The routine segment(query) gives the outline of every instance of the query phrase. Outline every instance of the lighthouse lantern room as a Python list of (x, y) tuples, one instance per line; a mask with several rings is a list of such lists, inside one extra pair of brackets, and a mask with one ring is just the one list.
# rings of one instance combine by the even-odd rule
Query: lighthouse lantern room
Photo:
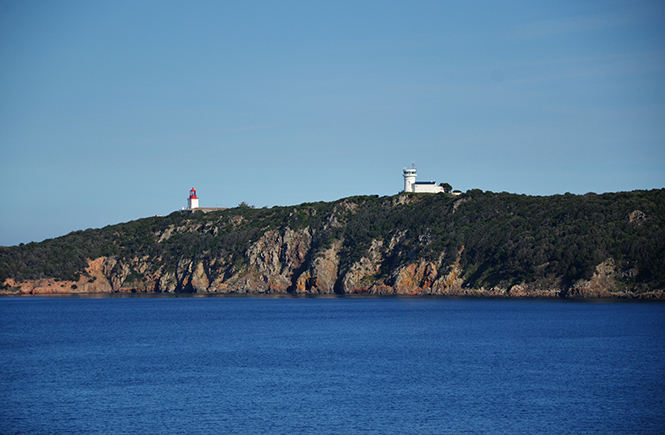
[(195, 188), (191, 188), (188, 200), (188, 209), (191, 210), (196, 209), (194, 208), (199, 208), (199, 200), (197, 196)]

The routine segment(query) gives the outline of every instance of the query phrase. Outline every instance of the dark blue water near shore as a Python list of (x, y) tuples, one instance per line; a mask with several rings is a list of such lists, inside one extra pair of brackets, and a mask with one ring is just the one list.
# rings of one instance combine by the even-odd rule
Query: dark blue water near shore
[(579, 303), (562, 301), (369, 298), (348, 299), (188, 298), (0, 298), (0, 433), (94, 433), (105, 434), (286, 433), (583, 434), (662, 434), (665, 427), (665, 303)]

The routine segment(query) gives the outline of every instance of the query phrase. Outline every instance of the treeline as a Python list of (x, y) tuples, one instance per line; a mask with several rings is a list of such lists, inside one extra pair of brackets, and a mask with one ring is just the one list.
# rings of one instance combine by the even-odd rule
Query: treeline
[(646, 191), (577, 195), (568, 194), (542, 197), (472, 190), (458, 196), (447, 194), (404, 194), (388, 197), (358, 196), (327, 203), (308, 203), (295, 206), (258, 209), (243, 205), (236, 208), (208, 213), (173, 212), (170, 216), (147, 218), (94, 230), (78, 231), (65, 236), (27, 245), (0, 248), (0, 283), (9, 277), (18, 281), (45, 278), (77, 280), (90, 259), (107, 256), (125, 259), (149, 257), (155, 268), (175, 268), (180, 259), (232, 258), (239, 270), (247, 261), (246, 250), (269, 230), (309, 228), (315, 250), (324, 249), (341, 240), (340, 270), (344, 271), (366, 254), (373, 241), (380, 240), (384, 246), (392, 246), (382, 264), (379, 278), (388, 276), (392, 270), (420, 259), (435, 261), (444, 269), (457, 261), (465, 272), (464, 285), (473, 288), (531, 283), (569, 285), (580, 279), (590, 279), (598, 264), (611, 258), (619, 272), (622, 285), (636, 291), (665, 288), (665, 189)]

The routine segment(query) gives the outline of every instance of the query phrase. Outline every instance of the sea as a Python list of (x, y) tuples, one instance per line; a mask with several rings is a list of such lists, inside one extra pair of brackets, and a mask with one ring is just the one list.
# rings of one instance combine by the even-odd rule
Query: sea
[(665, 303), (648, 302), (380, 297), (6, 297), (0, 299), (0, 434), (538, 434), (665, 434)]

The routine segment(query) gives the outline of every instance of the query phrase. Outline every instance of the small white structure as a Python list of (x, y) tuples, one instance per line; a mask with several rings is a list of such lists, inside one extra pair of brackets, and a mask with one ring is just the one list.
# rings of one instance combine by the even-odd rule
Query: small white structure
[(415, 165), (411, 168), (403, 168), (404, 186), (404, 192), (425, 193), (434, 193), (445, 192), (442, 186), (437, 185), (435, 181), (423, 182), (416, 182), (417, 172)]
[(188, 200), (188, 210), (192, 210), (198, 208), (199, 208), (199, 200), (197, 196), (196, 191), (193, 187), (190, 191), (190, 194)]

